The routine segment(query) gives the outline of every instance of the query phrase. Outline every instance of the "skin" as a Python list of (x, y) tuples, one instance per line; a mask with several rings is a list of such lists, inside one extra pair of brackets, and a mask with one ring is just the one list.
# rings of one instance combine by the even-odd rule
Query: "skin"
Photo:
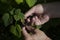
[(42, 4), (44, 8), (44, 11), (47, 11), (50, 16), (50, 18), (60, 18), (60, 2), (58, 1), (59, 2), (55, 1), (57, 2), (45, 3), (47, 4)]
[[(33, 34), (29, 34), (26, 29), (26, 27), (23, 27), (22, 31), (25, 38), (25, 40), (51, 40), (48, 36), (47, 38), (47, 34), (46, 36), (45, 34), (43, 31), (36, 29), (32, 31), (36, 33), (34, 34), (31, 32)], [(31, 27), (30, 30), (27, 28), (29, 31), (33, 29)]]
[[(27, 19), (27, 21), (27, 22), (31, 22), (32, 19), (32, 23), (34, 23), (36, 25), (41, 25), (45, 23), (49, 20), (49, 15), (46, 14), (42, 17), (40, 17), (40, 15), (44, 13), (44, 10), (42, 5), (40, 4), (37, 5), (33, 7), (28, 11), (25, 13), (25, 19)], [(35, 14), (39, 15), (39, 18), (38, 16), (34, 16), (31, 20), (30, 19), (29, 17), (28, 20), (27, 17), (29, 16), (33, 16), (33, 14)]]
[[(43, 14), (44, 10), (42, 5), (40, 4), (37, 5), (33, 7), (27, 12), (25, 14), (25, 19), (27, 19), (27, 22), (31, 22), (32, 19), (32, 23), (36, 25), (41, 25), (45, 23), (49, 20), (49, 16), (47, 15), (43, 15), (43, 17), (38, 16), (40, 17), (36, 16), (34, 16), (32, 15), (35, 14), (39, 15)], [(30, 26), (27, 26), (26, 24), (26, 26), (22, 28), (22, 32), (25, 38), (25, 40), (52, 40), (48, 37), (47, 36), (43, 31), (42, 31), (38, 29), (35, 29)], [(34, 17), (30, 20), (30, 18), (26, 18), (29, 16), (33, 16)], [(29, 31), (33, 34), (30, 34), (26, 31), (28, 30)], [(34, 35), (31, 31), (31, 29), (34, 33), (35, 31)], [(34, 29), (34, 30), (33, 31), (33, 29)], [(27, 29), (27, 30), (26, 30), (26, 29)]]
[[(45, 23), (48, 22), (49, 19), (49, 15), (47, 15), (45, 14), (45, 15), (43, 15), (43, 17), (40, 17), (42, 13), (43, 14), (44, 13), (44, 10), (46, 11), (41, 4), (39, 4), (31, 8), (29, 11), (26, 12), (25, 14), (25, 19), (27, 19), (27, 22), (31, 22), (31, 20), (32, 20), (32, 23), (36, 25), (43, 25)], [(31, 26), (29, 27), (29, 26), (26, 26), (22, 28), (23, 31), (22, 32), (25, 38), (25, 40), (53, 40), (48, 37), (44, 32), (38, 29), (34, 29), (34, 28), (32, 28)], [(44, 5), (49, 13), (50, 13), (50, 18), (60, 18), (60, 11), (59, 11), (60, 9), (59, 8), (60, 8), (59, 4), (60, 4), (60, 2), (50, 3), (49, 4), (46, 4)], [(37, 15), (40, 15), (39, 17), (38, 16), (35, 16), (30, 20), (30, 18), (27, 18), (28, 16), (33, 16), (33, 14), (37, 14)], [(30, 31), (32, 33), (31, 30), (36, 33), (35, 34), (29, 34), (27, 31), (27, 30)], [(34, 29), (34, 30), (31, 29)], [(28, 29), (26, 30), (26, 29)], [(49, 6), (49, 7), (48, 6)]]

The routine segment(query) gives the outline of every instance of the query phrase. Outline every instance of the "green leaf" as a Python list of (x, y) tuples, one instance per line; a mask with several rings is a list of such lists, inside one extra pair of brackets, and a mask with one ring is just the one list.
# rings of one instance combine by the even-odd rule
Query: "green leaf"
[(16, 16), (17, 15), (22, 12), (21, 11), (20, 9), (16, 9), (15, 12)]
[(16, 36), (20, 38), (21, 36), (21, 29), (20, 25), (16, 24), (15, 27), (13, 24), (11, 27), (10, 32)]
[(19, 18), (21, 11), (20, 9), (16, 9), (15, 12), (14, 18), (16, 21), (20, 20), (20, 16)]
[(17, 21), (20, 19), (18, 15), (14, 15), (14, 19)]
[(36, 28), (39, 29), (43, 26), (40, 25), (36, 25)]
[(10, 12), (11, 15), (15, 14), (14, 13), (15, 8), (13, 8)]
[(16, 29), (18, 33), (18, 37), (21, 37), (21, 30), (22, 32), (21, 26), (17, 24), (16, 27)]
[(23, 2), (23, 0), (15, 0), (17, 4), (19, 4)]
[(30, 7), (31, 7), (38, 1), (36, 0), (26, 0), (26, 2), (29, 6)]
[(15, 12), (16, 15), (14, 15), (14, 18), (17, 22), (19, 20), (23, 21), (24, 19), (24, 15), (21, 11), (20, 9), (17, 9)]
[(7, 26), (9, 25), (9, 14), (7, 13), (5, 13), (2, 18), (4, 22), (4, 25)]
[(24, 23), (24, 14), (23, 13), (19, 13), (19, 17), (22, 23)]
[(15, 35), (17, 35), (16, 28), (13, 24), (10, 29), (10, 32), (14, 34)]

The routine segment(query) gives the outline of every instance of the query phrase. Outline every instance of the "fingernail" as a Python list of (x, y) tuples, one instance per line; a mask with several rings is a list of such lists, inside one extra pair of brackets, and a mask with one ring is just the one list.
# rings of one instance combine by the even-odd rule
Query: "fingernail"
[(25, 27), (23, 27), (23, 30), (25, 30)]
[(30, 18), (28, 18), (27, 21), (30, 22)]

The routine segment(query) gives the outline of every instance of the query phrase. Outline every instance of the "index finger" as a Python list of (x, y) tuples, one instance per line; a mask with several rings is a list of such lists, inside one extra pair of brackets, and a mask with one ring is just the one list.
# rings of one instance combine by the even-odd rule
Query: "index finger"
[(43, 6), (40, 4), (37, 5), (33, 7), (27, 12), (25, 14), (25, 19), (29, 16), (30, 16), (35, 13), (38, 14), (39, 14), (43, 13), (44, 9), (43, 11)]
[(23, 35), (26, 37), (30, 37), (30, 36), (25, 27), (23, 27), (22, 30)]
[(31, 32), (33, 34), (34, 34), (41, 32), (39, 33), (43, 32), (38, 29), (34, 29), (36, 28), (30, 26), (26, 26), (27, 30)]

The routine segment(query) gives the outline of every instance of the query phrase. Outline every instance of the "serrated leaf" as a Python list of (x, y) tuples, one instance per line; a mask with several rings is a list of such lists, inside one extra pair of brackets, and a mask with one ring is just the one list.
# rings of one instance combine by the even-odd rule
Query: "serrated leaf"
[(4, 22), (4, 25), (7, 26), (9, 25), (9, 14), (7, 13), (5, 13), (2, 18)]
[(17, 22), (19, 20), (23, 21), (24, 19), (24, 14), (20, 12), (22, 11), (19, 9), (18, 8), (15, 12), (16, 15), (14, 15), (14, 18)]
[(13, 24), (11, 27), (10, 32), (16, 36), (20, 38), (21, 36), (21, 29), (20, 25), (16, 24), (15, 27)]
[(18, 15), (14, 15), (14, 19), (17, 21), (20, 19)]
[(16, 16), (17, 15), (22, 12), (21, 11), (20, 9), (16, 9), (15, 12)]
[(26, 0), (26, 2), (29, 6), (30, 7), (31, 7), (38, 1), (36, 0)]
[(22, 13), (20, 13), (20, 18), (22, 23), (24, 23), (24, 14)]
[(20, 9), (16, 9), (15, 12), (14, 18), (17, 22), (20, 18), (20, 16), (19, 18), (21, 11)]
[(23, 0), (15, 0), (17, 4), (19, 4), (23, 2)]

